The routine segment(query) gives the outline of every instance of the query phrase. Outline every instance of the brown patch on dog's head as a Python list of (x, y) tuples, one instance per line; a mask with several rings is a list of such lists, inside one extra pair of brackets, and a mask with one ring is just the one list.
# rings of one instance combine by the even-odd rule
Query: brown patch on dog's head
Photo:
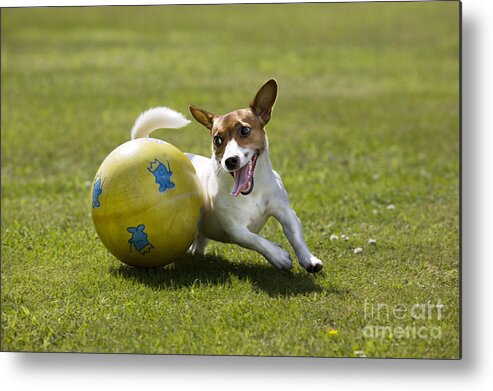
[(197, 121), (210, 130), (212, 138), (212, 148), (215, 155), (216, 159), (220, 160), (223, 156), (224, 150), (228, 142), (234, 138), (239, 146), (253, 150), (256, 150), (261, 153), (266, 147), (267, 141), (266, 133), (264, 128), (271, 118), (272, 109), (276, 100), (277, 94), (277, 82), (272, 78), (260, 88), (255, 97), (248, 108), (236, 110), (221, 116), (218, 116), (195, 106), (190, 106), (189, 108), (192, 115)]
[[(258, 117), (254, 115), (251, 109), (240, 109), (221, 116), (217, 118), (212, 129), (213, 144), (213, 148), (216, 158), (220, 159), (228, 142), (234, 139), (240, 147), (258, 151), (261, 152), (265, 149), (267, 141), (265, 131)], [(221, 141), (219, 143), (218, 137)]]

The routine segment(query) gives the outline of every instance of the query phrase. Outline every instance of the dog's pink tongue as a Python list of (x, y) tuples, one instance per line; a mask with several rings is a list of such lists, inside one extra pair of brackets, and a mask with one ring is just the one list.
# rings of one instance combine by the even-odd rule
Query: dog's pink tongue
[(236, 196), (240, 195), (239, 194), (247, 184), (248, 180), (248, 170), (249, 164), (246, 165), (240, 169), (233, 172), (234, 180), (234, 187), (231, 193), (231, 195)]

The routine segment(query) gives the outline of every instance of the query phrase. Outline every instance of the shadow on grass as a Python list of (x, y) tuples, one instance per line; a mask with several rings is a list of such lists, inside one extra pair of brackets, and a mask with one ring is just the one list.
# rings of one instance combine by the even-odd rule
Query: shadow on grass
[(159, 289), (178, 289), (198, 284), (207, 284), (222, 285), (229, 284), (233, 275), (242, 280), (248, 280), (254, 288), (265, 292), (271, 296), (299, 295), (317, 292), (324, 292), (338, 294), (347, 293), (333, 289), (327, 289), (322, 287), (315, 282), (315, 277), (307, 273), (294, 273), (290, 271), (280, 271), (267, 264), (263, 265), (244, 263), (234, 263), (217, 256), (195, 256), (187, 255), (170, 266), (158, 268), (138, 268), (122, 265), (113, 268), (112, 273), (126, 279), (135, 280), (148, 286)]

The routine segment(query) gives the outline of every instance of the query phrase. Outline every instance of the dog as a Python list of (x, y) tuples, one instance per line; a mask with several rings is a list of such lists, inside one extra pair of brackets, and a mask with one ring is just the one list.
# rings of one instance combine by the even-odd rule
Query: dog
[[(191, 254), (203, 254), (209, 240), (236, 244), (248, 249), (255, 250), (266, 258), (268, 262), (279, 269), (292, 269), (293, 263), (290, 254), (278, 245), (259, 235), (260, 230), (271, 216), (279, 221), (286, 237), (292, 246), (300, 264), (306, 271), (314, 273), (323, 269), (323, 262), (311, 253), (303, 237), (301, 223), (291, 206), (287, 192), (278, 173), (272, 169), (265, 126), (270, 122), (273, 107), (277, 99), (278, 85), (275, 79), (269, 79), (258, 91), (249, 107), (233, 111), (223, 115), (217, 115), (195, 106), (188, 106), (194, 119), (209, 130), (212, 141), (212, 158), (189, 153), (185, 154), (193, 165), (200, 180), (204, 196), (204, 208), (203, 219), (197, 236), (190, 248)], [(131, 131), (131, 139), (147, 137), (155, 130), (163, 128), (179, 128), (191, 123), (183, 115), (168, 108), (161, 107), (148, 110), (138, 117)]]

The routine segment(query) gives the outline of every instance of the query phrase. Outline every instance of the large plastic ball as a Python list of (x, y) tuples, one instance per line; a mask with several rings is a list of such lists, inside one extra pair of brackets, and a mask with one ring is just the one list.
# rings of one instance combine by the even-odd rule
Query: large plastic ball
[(121, 145), (111, 152), (98, 169), (92, 187), (92, 217), (98, 235), (104, 245), (112, 254), (123, 262), (132, 266), (154, 267), (169, 264), (186, 252), (196, 236), (202, 212), (203, 198), (199, 180), (192, 164), (181, 151), (172, 145), (161, 140), (149, 138), (142, 138), (129, 141)]

